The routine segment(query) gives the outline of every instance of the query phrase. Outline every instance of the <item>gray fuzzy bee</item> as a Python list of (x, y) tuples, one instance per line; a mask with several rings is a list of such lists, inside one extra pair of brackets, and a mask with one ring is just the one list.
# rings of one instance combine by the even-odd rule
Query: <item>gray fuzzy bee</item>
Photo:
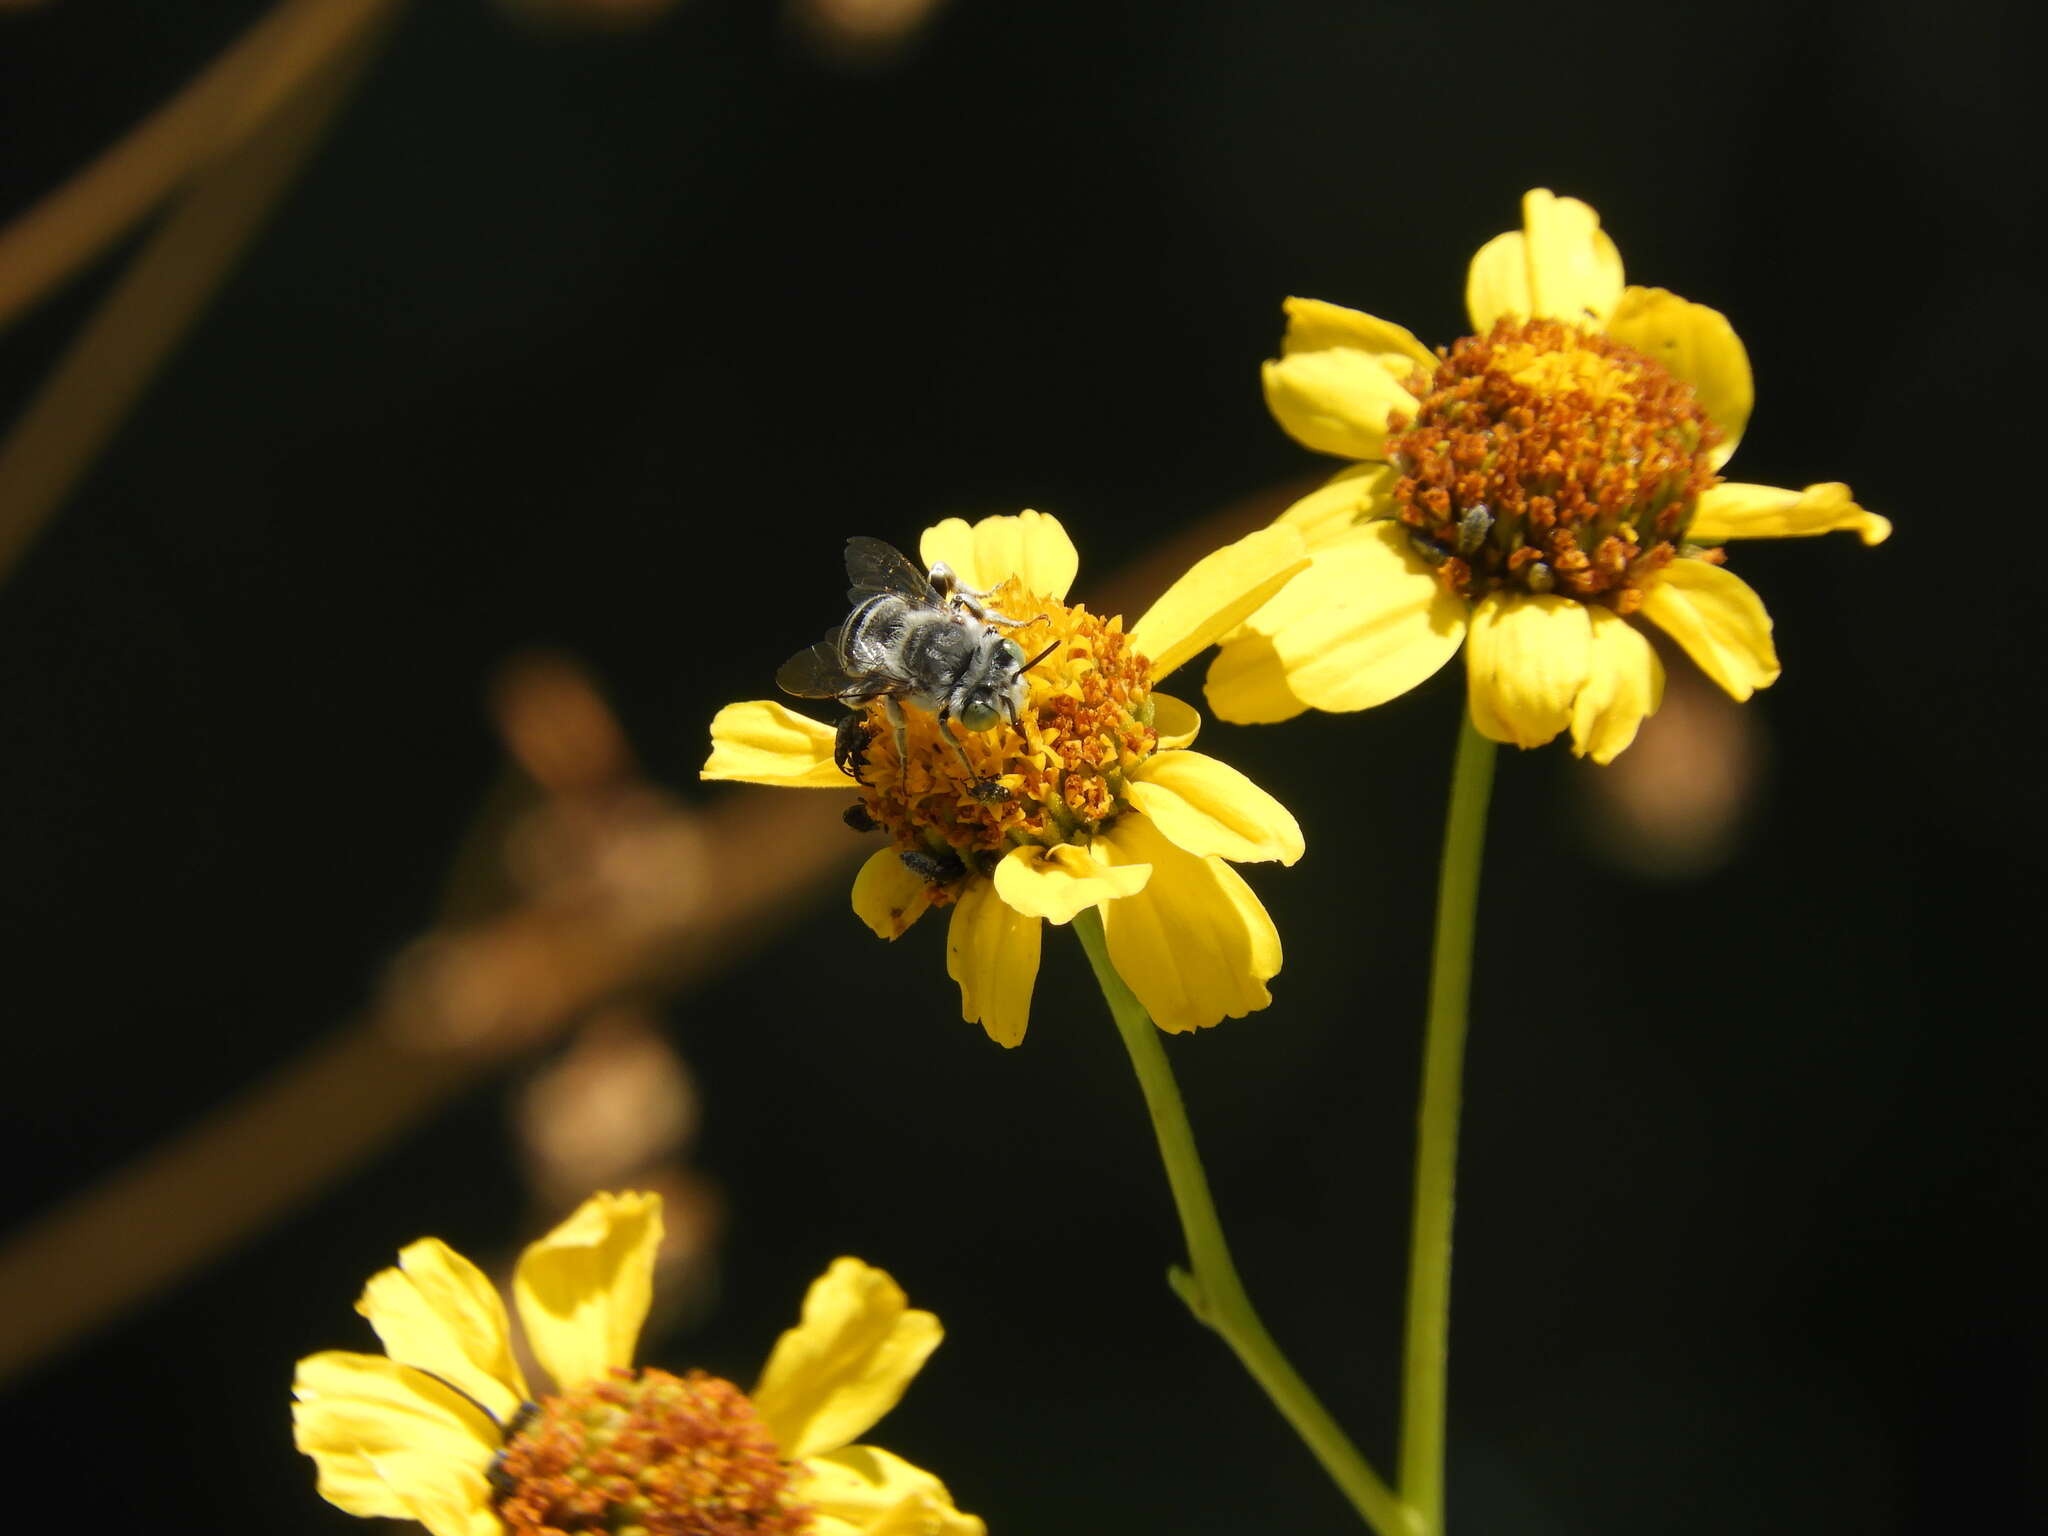
[[(964, 586), (943, 562), (924, 573), (893, 546), (871, 537), (853, 537), (845, 546), (851, 614), (822, 640), (789, 659), (777, 672), (777, 686), (798, 697), (834, 698), (854, 709), (880, 699), (893, 729), (899, 762), (904, 760), (905, 726), (900, 704), (907, 702), (934, 713), (940, 730), (973, 776), (974, 771), (950, 722), (955, 719), (971, 733), (992, 729), (1005, 718), (1018, 727), (1029, 690), (1024, 674), (1053, 651), (1053, 646), (1027, 661), (1022, 647), (999, 630), (1040, 622), (1008, 618), (983, 606), (987, 594)], [(858, 782), (867, 739), (858, 714), (841, 723), (834, 754), (839, 766)], [(976, 780), (989, 786), (988, 798), (1001, 798), (999, 784)]]

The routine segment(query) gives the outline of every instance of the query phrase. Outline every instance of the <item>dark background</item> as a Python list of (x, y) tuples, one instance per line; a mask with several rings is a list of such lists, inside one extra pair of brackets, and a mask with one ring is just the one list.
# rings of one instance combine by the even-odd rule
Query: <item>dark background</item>
[[(1185, 523), (1317, 469), (1266, 417), (1256, 383), (1289, 291), (1359, 305), (1442, 342), (1461, 332), (1465, 262), (1536, 184), (1591, 200), (1637, 279), (1722, 308), (1751, 349), (1759, 407), (1733, 472), (1768, 484), (1844, 478), (1899, 531), (1875, 552), (1842, 537), (1735, 551), (1776, 617), (1785, 677), (1748, 707), (1765, 766), (1732, 845), (1685, 879), (1612, 856), (1588, 768), (1562, 749), (1503, 756), (1485, 883), (1458, 1218), (1450, 1509), (1464, 1532), (2007, 1531), (2044, 1515), (2039, 787), (2038, 170), (2019, 96), (2036, 84), (2003, 5), (1628, 7), (1291, 3), (950, 5), (898, 56), (854, 66), (819, 51), (769, 5), (693, 0), (647, 31), (601, 37), (516, 23), (480, 0), (417, 6), (250, 260), (0, 597), (0, 1015), (5, 1033), (4, 1216), (12, 1229), (230, 1098), (359, 1009), (388, 955), (431, 919), (447, 862), (500, 757), (481, 700), (495, 664), (537, 642), (580, 656), (606, 686), (652, 776), (695, 802), (708, 720), (832, 618), (839, 540), (1035, 504), (1073, 530), (1087, 580), (1136, 560)], [(795, 920), (667, 1014), (708, 1103), (696, 1160), (728, 1202), (717, 1305), (648, 1353), (748, 1377), (812, 1274), (843, 1250), (887, 1266), (947, 1323), (949, 1343), (876, 1439), (930, 1467), (1000, 1532), (1348, 1530), (1350, 1514), (1219, 1345), (1187, 1320), (1160, 1282), (1179, 1241), (1130, 1075), (1072, 941), (1050, 931), (1028, 1042), (1005, 1054), (959, 1020), (937, 923), (884, 950), (850, 917), (836, 876)], [(1204, 736), (1298, 811), (1311, 851), (1297, 869), (1251, 871), (1289, 946), (1271, 1010), (1171, 1045), (1248, 1284), (1283, 1343), (1383, 1469), (1391, 1461), (1410, 1129), (1436, 842), (1459, 695), (1456, 669), (1378, 712)], [(346, 1532), (289, 1444), (285, 1389), (297, 1354), (371, 1343), (349, 1306), (363, 1277), (421, 1232), (496, 1256), (532, 1232), (500, 1082), (491, 1082), (209, 1269), (7, 1386), (10, 1509), (110, 1529)], [(23, 209), (170, 92), (259, 12), (252, 4), (132, 8), (53, 0), (0, 22), (0, 209)], [(13, 409), (103, 287), (102, 267), (0, 341)]]

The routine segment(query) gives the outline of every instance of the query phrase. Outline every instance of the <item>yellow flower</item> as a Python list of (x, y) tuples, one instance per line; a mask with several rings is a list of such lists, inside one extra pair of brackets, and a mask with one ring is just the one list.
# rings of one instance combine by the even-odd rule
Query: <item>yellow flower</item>
[[(1111, 960), (1162, 1030), (1186, 1032), (1266, 1006), (1281, 960), (1279, 937), (1263, 906), (1226, 860), (1296, 860), (1304, 847), (1298, 825), (1284, 807), (1236, 770), (1189, 748), (1200, 722), (1193, 708), (1154, 689), (1156, 683), (1242, 621), (1308, 563), (1294, 529), (1265, 529), (1205, 557), (1171, 586), (1130, 630), (1065, 601), (1079, 557), (1057, 519), (1029, 511), (969, 524), (953, 518), (925, 531), (919, 551), (927, 568), (943, 562), (998, 613), (1029, 621), (1014, 632), (1035, 651), (1054, 648), (1026, 674), (1030, 693), (1018, 724), (959, 734), (966, 762), (929, 712), (909, 705), (902, 756), (879, 702), (864, 707), (855, 827), (887, 831), (891, 844), (868, 859), (853, 884), (854, 911), (882, 938), (896, 939), (930, 906), (951, 905), (947, 968), (961, 989), (963, 1016), (1005, 1047), (1022, 1041), (1040, 954), (1041, 919), (1060, 924), (1099, 906)], [(835, 761), (835, 728), (766, 701), (730, 705), (716, 716), (704, 778), (820, 788), (852, 788)]]
[(513, 1292), (527, 1342), (558, 1390), (530, 1401), (499, 1295), (478, 1268), (435, 1238), (402, 1249), (398, 1266), (373, 1275), (357, 1305), (386, 1347), (386, 1356), (327, 1351), (299, 1361), (294, 1382), (294, 1443), (315, 1460), (320, 1495), (352, 1515), (415, 1519), (436, 1536), (555, 1536), (633, 1529), (735, 1536), (983, 1536), (983, 1522), (955, 1510), (940, 1480), (884, 1451), (850, 1443), (892, 1408), (942, 1336), (934, 1315), (911, 1309), (887, 1273), (841, 1257), (808, 1290), (800, 1324), (782, 1335), (751, 1398), (718, 1377), (632, 1368), (662, 1229), (658, 1195), (597, 1194), (520, 1257)]
[(1852, 530), (1874, 545), (1891, 531), (1836, 482), (1795, 491), (1719, 480), (1752, 409), (1748, 356), (1724, 316), (1662, 290), (1624, 286), (1620, 255), (1587, 204), (1537, 189), (1524, 198), (1524, 228), (1491, 239), (1472, 260), (1466, 293), (1474, 334), (1435, 354), (1395, 324), (1317, 300), (1289, 299), (1283, 357), (1264, 365), (1266, 400), (1283, 427), (1307, 447), (1359, 461), (1280, 516), (1308, 539), (1315, 563), (1225, 642), (1208, 675), (1206, 694), (1220, 718), (1242, 722), (1282, 721), (1308, 708), (1347, 712), (1382, 703), (1423, 682), (1464, 643), (1473, 724), (1490, 739), (1536, 747), (1569, 728), (1575, 752), (1606, 763), (1626, 747), (1662, 697), (1663, 667), (1638, 625), (1656, 624), (1738, 701), (1779, 676), (1769, 617), (1754, 591), (1722, 567), (1722, 540)]

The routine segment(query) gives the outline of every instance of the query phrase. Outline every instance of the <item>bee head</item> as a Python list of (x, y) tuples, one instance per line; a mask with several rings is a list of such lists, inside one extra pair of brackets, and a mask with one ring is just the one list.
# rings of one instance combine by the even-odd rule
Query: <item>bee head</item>
[(971, 732), (990, 730), (1005, 718), (1016, 724), (1030, 693), (1023, 674), (1029, 668), (1024, 651), (1014, 640), (991, 634), (986, 651), (987, 666), (979, 681), (956, 697), (954, 714), (964, 728)]

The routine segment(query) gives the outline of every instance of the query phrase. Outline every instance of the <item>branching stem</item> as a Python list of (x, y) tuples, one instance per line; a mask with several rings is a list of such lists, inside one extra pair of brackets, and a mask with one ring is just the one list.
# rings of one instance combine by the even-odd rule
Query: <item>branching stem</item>
[(1221, 1336), (1363, 1518), (1381, 1536), (1416, 1536), (1413, 1519), (1328, 1413), (1273, 1340), (1253, 1308), (1231, 1259), (1182, 1101), (1156, 1026), (1111, 963), (1099, 914), (1090, 909), (1073, 921), (1139, 1079), (1183, 1231), (1190, 1264), (1169, 1270), (1169, 1283), (1196, 1318)]

